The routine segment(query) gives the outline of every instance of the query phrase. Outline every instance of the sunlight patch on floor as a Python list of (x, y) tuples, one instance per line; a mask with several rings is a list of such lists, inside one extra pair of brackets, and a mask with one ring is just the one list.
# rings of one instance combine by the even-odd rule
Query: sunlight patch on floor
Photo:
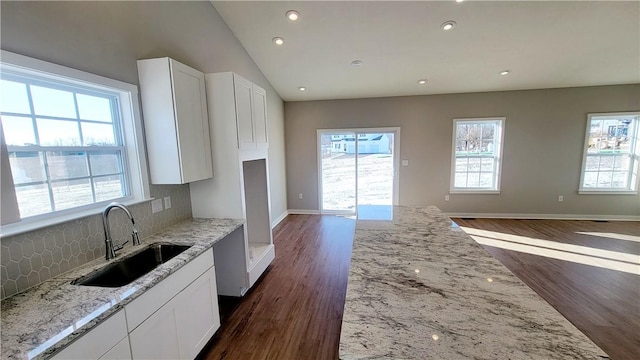
[(640, 256), (618, 252), (550, 241), (515, 235), (482, 230), (465, 227), (460, 227), (467, 233), (477, 242), (481, 244), (535, 255), (567, 261), (619, 271), (633, 274), (640, 275)]
[(629, 235), (625, 234), (614, 233), (592, 232), (577, 232), (575, 233), (580, 234), (594, 236), (608, 238), (620, 240), (624, 240), (628, 241), (639, 242), (640, 244), (640, 236)]

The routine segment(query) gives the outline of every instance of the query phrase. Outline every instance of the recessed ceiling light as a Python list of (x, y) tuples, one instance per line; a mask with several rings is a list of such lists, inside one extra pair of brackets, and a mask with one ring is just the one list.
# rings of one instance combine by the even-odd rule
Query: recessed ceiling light
[(297, 88), (299, 89), (297, 90), (302, 91), (306, 91), (306, 87), (302, 86), (301, 86)]
[(508, 69), (500, 71), (500, 75), (504, 76), (510, 74), (511, 70)]
[(360, 60), (355, 60), (351, 62), (351, 65), (354, 67), (358, 67), (362, 65), (362, 61)]
[(280, 37), (274, 37), (272, 40), (276, 45), (281, 46), (284, 44), (284, 39)]
[(456, 26), (456, 22), (454, 21), (447, 21), (441, 25), (441, 28), (446, 31), (448, 31), (452, 29)]
[(300, 15), (296, 10), (290, 10), (286, 12), (286, 15), (289, 20), (294, 21), (298, 20)]
[(465, 0), (456, 0), (456, 2), (460, 3), (464, 1)]
[(421, 79), (417, 81), (418, 84), (423, 85), (427, 83), (427, 80), (425, 79)]

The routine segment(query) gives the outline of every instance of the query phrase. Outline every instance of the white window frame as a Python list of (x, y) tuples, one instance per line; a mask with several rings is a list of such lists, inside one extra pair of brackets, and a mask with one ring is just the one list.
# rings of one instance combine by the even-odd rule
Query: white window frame
[[(594, 113), (588, 114), (587, 118), (581, 170), (578, 194), (628, 194), (633, 195), (638, 194), (638, 190), (640, 183), (639, 169), (640, 165), (640, 110), (633, 112), (599, 113)], [(632, 136), (630, 152), (630, 162), (628, 172), (628, 188), (602, 188), (584, 187), (587, 159), (588, 156), (609, 156), (600, 154), (588, 154), (591, 123), (594, 117), (606, 117), (615, 118), (621, 116), (636, 116), (637, 119), (633, 129), (635, 133), (628, 136)]]
[[(120, 107), (120, 119), (124, 145), (125, 149), (123, 158), (126, 168), (129, 196), (117, 200), (128, 205), (150, 200), (149, 178), (145, 153), (138, 90), (136, 85), (131, 84), (93, 74), (2, 50), (0, 61), (0, 71), (9, 71), (34, 75), (84, 87), (100, 89), (115, 93)], [(0, 236), (9, 236), (68, 221), (99, 213), (110, 200), (87, 205), (29, 217), (14, 223), (2, 225), (0, 232)], [(14, 197), (2, 195), (2, 210), (8, 209), (17, 214), (17, 203)], [(3, 176), (2, 193), (14, 192), (14, 185), (12, 180), (7, 182)], [(2, 145), (2, 164), (8, 163), (6, 145), (3, 140)]]
[[(451, 158), (450, 187), (449, 194), (500, 194), (501, 190), (501, 181), (503, 157), (504, 137), (506, 117), (488, 117), (484, 118), (463, 118), (453, 119), (452, 147)], [(455, 187), (456, 161), (456, 149), (457, 127), (459, 123), (484, 123), (494, 123), (498, 124), (497, 128), (498, 134), (495, 135), (497, 142), (493, 158), (494, 160), (494, 181), (495, 186), (491, 188), (473, 187)]]

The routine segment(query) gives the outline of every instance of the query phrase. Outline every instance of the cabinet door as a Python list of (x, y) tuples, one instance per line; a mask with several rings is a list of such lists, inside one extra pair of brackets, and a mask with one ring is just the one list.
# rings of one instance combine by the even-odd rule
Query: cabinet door
[(252, 111), (252, 83), (245, 79), (235, 74), (234, 75), (234, 85), (235, 97), (238, 144), (239, 149), (256, 149), (255, 135), (252, 118), (253, 118)]
[(181, 352), (181, 358), (194, 359), (211, 338), (215, 332), (220, 326), (220, 320), (217, 297), (215, 271), (215, 267), (213, 267), (195, 281), (180, 294), (175, 311), (177, 322), (178, 334)]
[(254, 84), (252, 91), (253, 123), (255, 136), (256, 148), (268, 148), (268, 130), (267, 126), (266, 97), (266, 91), (258, 86)]
[(171, 67), (174, 98), (174, 104), (177, 136), (182, 179), (183, 184), (212, 177), (212, 163), (205, 89), (204, 74), (178, 62), (171, 60)]
[(119, 311), (72, 343), (52, 358), (55, 359), (95, 359), (99, 358), (107, 353), (123, 339), (127, 338), (127, 329), (124, 311)]
[(178, 340), (178, 333), (175, 312), (175, 299), (166, 304), (150, 317), (146, 320), (130, 333), (131, 350), (133, 359), (180, 359), (180, 348)]
[(126, 337), (110, 350), (101, 357), (100, 356), (99, 360), (132, 360), (130, 349), (130, 344), (129, 339), (130, 338)]

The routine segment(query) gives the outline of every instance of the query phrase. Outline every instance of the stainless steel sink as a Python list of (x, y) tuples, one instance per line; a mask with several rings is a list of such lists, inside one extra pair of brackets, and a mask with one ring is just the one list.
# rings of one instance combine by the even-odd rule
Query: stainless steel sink
[(188, 249), (191, 246), (161, 243), (152, 244), (141, 250), (135, 253), (117, 260), (101, 269), (95, 271), (71, 282), (72, 285), (94, 286), (101, 287), (110, 287), (114, 288), (126, 285), (132, 282), (156, 268), (159, 265), (168, 261)]

